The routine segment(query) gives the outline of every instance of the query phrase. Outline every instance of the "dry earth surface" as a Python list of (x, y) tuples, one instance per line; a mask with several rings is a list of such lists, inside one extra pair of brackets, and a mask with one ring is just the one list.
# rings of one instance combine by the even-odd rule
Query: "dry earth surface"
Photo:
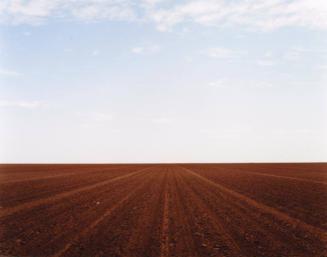
[(327, 257), (327, 164), (320, 163), (310, 164), (201, 164), (131, 165), (0, 165), (0, 256), (31, 257), (186, 257), (214, 256), (231, 257)]

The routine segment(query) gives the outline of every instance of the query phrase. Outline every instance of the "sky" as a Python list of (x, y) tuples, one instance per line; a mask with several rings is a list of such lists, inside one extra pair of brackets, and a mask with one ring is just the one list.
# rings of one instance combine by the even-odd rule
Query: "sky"
[(290, 162), (327, 161), (327, 1), (319, 0), (133, 0), (1, 0), (0, 8), (0, 162), (4, 163), (131, 162)]

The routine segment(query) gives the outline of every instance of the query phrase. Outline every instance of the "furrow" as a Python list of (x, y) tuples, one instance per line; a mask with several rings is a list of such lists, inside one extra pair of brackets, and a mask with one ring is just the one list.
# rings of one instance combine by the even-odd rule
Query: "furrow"
[[(210, 210), (204, 201), (194, 191), (189, 184), (184, 181), (187, 179), (179, 174), (179, 175), (184, 193), (185, 196), (188, 195), (191, 197), (192, 201), (188, 206), (192, 206), (193, 212), (191, 209), (189, 213), (193, 213), (196, 211), (197, 218), (203, 217), (203, 219), (210, 230), (214, 235), (214, 239), (206, 239), (212, 242), (207, 242), (208, 244), (213, 243), (212, 248), (214, 249), (209, 249), (209, 251), (213, 251), (211, 256), (220, 256), (233, 257), (231, 256), (245, 257), (240, 247), (234, 239), (230, 233), (215, 215), (212, 210)], [(220, 208), (224, 208), (223, 204)], [(210, 233), (207, 230), (206, 233)]]
[(160, 257), (169, 257), (169, 193), (167, 188), (166, 187), (164, 198), (164, 205), (163, 216), (162, 225), (161, 244), (161, 252)]
[(111, 215), (117, 208), (121, 206), (133, 195), (138, 191), (138, 189), (144, 186), (145, 182), (144, 182), (135, 189), (120, 200), (120, 201), (110, 208), (106, 210), (106, 212), (96, 219), (90, 224), (76, 235), (75, 235), (71, 241), (64, 245), (64, 247), (56, 253), (51, 256), (52, 257), (59, 257), (63, 255), (70, 247), (79, 240), (79, 238), (83, 237), (89, 233), (105, 219)]
[(99, 187), (104, 186), (113, 182), (133, 176), (146, 170), (150, 168), (146, 168), (121, 176), (115, 177), (111, 179), (100, 182), (87, 186), (69, 191), (60, 193), (53, 196), (48, 197), (29, 202), (16, 206), (1, 210), (0, 214), (0, 218), (10, 215), (11, 215), (20, 211), (36, 207), (43, 204), (47, 204), (50, 202), (54, 202), (71, 196), (76, 194), (85, 192), (93, 189)]
[(229, 194), (234, 197), (242, 201), (247, 204), (252, 206), (264, 213), (266, 213), (272, 215), (283, 222), (286, 222), (295, 226), (299, 227), (312, 233), (315, 234), (319, 235), (327, 241), (326, 235), (325, 231), (313, 226), (295, 218), (293, 218), (286, 214), (273, 208), (258, 202), (248, 197), (230, 189), (220, 184), (214, 182), (206, 178), (187, 168), (183, 167), (182, 167), (184, 170), (204, 181), (212, 186), (213, 186), (219, 189), (224, 192)]

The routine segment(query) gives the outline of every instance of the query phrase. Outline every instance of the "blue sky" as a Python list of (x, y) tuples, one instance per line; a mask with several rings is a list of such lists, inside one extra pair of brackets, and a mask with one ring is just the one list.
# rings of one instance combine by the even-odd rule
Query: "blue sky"
[(229, 162), (284, 161), (327, 161), (327, 2), (322, 0), (311, 1), (307, 0), (247, 0), (209, 0), (193, 1), (148, 0), (140, 1), (118, 0), (28, 0), (0, 1), (0, 162)]

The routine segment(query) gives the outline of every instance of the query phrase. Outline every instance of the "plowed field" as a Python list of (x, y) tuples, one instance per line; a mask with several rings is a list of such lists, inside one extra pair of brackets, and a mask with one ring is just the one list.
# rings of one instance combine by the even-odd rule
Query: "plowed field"
[(31, 257), (197, 257), (203, 256), (240, 257), (327, 257), (327, 164), (221, 164), (111, 165), (0, 165), (0, 256)]

